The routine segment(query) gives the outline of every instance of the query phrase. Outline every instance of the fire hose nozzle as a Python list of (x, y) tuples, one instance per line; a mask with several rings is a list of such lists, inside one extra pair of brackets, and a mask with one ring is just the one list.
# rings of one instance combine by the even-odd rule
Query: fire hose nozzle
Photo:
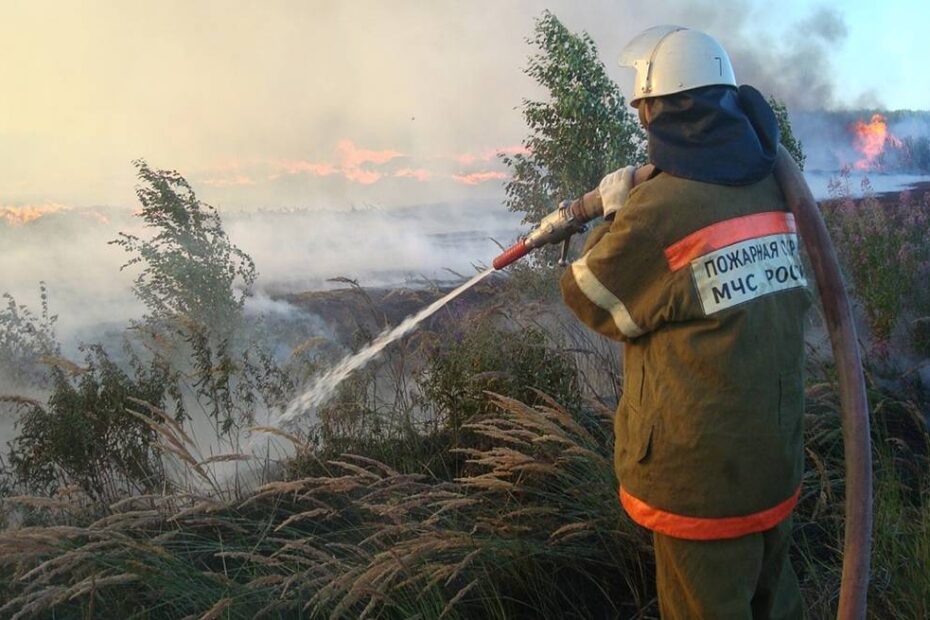
[[(558, 208), (543, 218), (537, 227), (524, 238), (506, 250), (492, 262), (494, 269), (500, 270), (518, 260), (534, 249), (547, 245), (563, 243), (559, 264), (566, 266), (570, 239), (574, 234), (585, 231), (587, 223), (604, 215), (604, 209), (599, 190), (595, 189), (572, 201), (563, 201)], [(634, 177), (634, 186), (649, 177), (655, 169), (651, 164), (638, 168)]]
[(502, 269), (523, 257), (531, 251), (544, 245), (563, 244), (559, 264), (566, 265), (570, 239), (574, 234), (585, 231), (587, 222), (604, 214), (599, 192), (595, 190), (573, 201), (563, 201), (558, 208), (543, 218), (538, 225), (525, 237), (499, 255), (492, 263), (496, 270)]
[[(525, 237), (496, 258), (492, 263), (495, 269), (501, 269), (512, 263), (538, 247), (568, 241), (574, 233), (582, 232), (586, 225), (575, 217), (571, 208), (573, 203), (569, 201), (563, 201), (557, 209), (542, 219), (537, 227)], [(565, 246), (562, 253), (563, 261), (568, 251)]]
[(520, 240), (502, 253), (494, 259), (492, 265), (495, 270), (500, 270), (515, 262), (530, 252), (533, 248), (529, 247), (525, 244), (524, 240)]

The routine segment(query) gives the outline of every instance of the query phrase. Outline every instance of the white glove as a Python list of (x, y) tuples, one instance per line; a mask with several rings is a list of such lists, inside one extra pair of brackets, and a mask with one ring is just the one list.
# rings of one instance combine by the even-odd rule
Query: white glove
[(619, 169), (605, 176), (600, 182), (598, 188), (604, 208), (604, 218), (612, 218), (617, 211), (623, 207), (633, 186), (634, 175), (636, 168), (635, 166), (628, 166)]

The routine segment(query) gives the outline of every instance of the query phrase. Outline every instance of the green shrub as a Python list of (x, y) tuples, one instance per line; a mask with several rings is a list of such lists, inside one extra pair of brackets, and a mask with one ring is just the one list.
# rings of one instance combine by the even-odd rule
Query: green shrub
[(539, 392), (545, 393), (572, 411), (577, 411), (581, 403), (575, 364), (569, 356), (551, 347), (548, 334), (537, 328), (529, 327), (512, 331), (496, 327), (486, 320), (458, 334), (451, 343), (440, 345), (432, 354), (425, 370), (418, 380), (425, 404), (432, 409), (436, 418), (455, 432), (465, 423), (477, 416), (488, 413), (492, 407), (487, 397), (488, 391), (507, 396), (533, 406), (542, 402)]
[(194, 392), (206, 401), (208, 413), (220, 431), (227, 432), (252, 413), (250, 407), (240, 408), (237, 390), (244, 359), (238, 354), (236, 336), (242, 325), (242, 307), (257, 274), (251, 257), (229, 241), (216, 208), (200, 201), (187, 181), (175, 171), (151, 169), (144, 160), (136, 160), (140, 184), (136, 191), (141, 207), (139, 215), (154, 234), (149, 239), (122, 232), (112, 243), (121, 247), (132, 256), (123, 268), (139, 266), (141, 270), (135, 280), (133, 291), (148, 311), (143, 321), (136, 324), (140, 334), (148, 334), (155, 340), (166, 337), (179, 340), (188, 347), (182, 354), (173, 353), (165, 357), (180, 373), (192, 370)]
[(60, 488), (75, 485), (94, 500), (106, 502), (130, 493), (146, 492), (158, 489), (165, 483), (161, 459), (155, 448), (155, 433), (146, 423), (127, 413), (127, 408), (137, 408), (131, 399), (137, 399), (161, 408), (169, 388), (170, 376), (164, 368), (156, 364), (146, 367), (137, 364), (134, 376), (130, 376), (116, 365), (98, 345), (88, 349), (85, 368), (73, 367), (69, 371), (56, 366), (52, 373), (52, 391), (46, 407), (37, 402), (21, 401), (21, 415), (17, 423), (18, 434), (10, 445), (9, 461), (18, 485), (33, 493), (50, 495)]
[[(926, 417), (918, 402), (870, 385), (868, 392), (871, 413), (871, 438), (873, 450), (873, 527), (869, 595), (869, 616), (876, 618), (921, 618), (927, 616), (930, 596), (930, 499), (930, 445)], [(807, 462), (800, 503), (794, 517), (796, 562), (808, 611), (811, 618), (834, 618), (841, 582), (845, 517), (845, 468), (840, 407), (835, 382), (813, 384), (808, 388), (805, 439)]]
[(60, 348), (55, 335), (54, 327), (58, 317), (49, 313), (47, 288), (40, 282), (41, 312), (39, 316), (34, 315), (26, 306), (18, 305), (12, 296), (6, 293), (1, 296), (6, 301), (6, 308), (0, 308), (0, 372), (16, 386), (46, 386), (49, 378), (47, 361), (60, 355)]
[(770, 95), (768, 101), (775, 115), (778, 126), (780, 135), (780, 142), (796, 162), (802, 171), (806, 161), (806, 156), (803, 150), (803, 143), (794, 135), (787, 106), (781, 101)]
[(852, 281), (854, 295), (863, 305), (874, 339), (881, 344), (887, 341), (900, 318), (907, 313), (915, 313), (919, 316), (930, 314), (930, 294), (926, 285), (930, 278), (930, 244), (925, 236), (930, 220), (930, 192), (917, 199), (906, 191), (895, 201), (882, 201), (875, 196), (868, 184), (864, 184), (865, 197), (860, 200), (852, 199), (849, 190), (849, 170), (830, 184), (833, 198), (822, 205), (824, 217), (841, 259)]
[(536, 21), (533, 34), (529, 41), (539, 52), (531, 56), (524, 72), (544, 89), (549, 97), (543, 101), (523, 100), (522, 113), (530, 134), (523, 142), (528, 152), (502, 157), (503, 162), (514, 171), (512, 178), (505, 184), (506, 204), (510, 210), (525, 213), (525, 223), (535, 223), (554, 208), (558, 201), (577, 197), (595, 188), (606, 174), (625, 165), (644, 160), (644, 136), (636, 118), (631, 114), (617, 85), (609, 77), (592, 38), (587, 33), (575, 34), (568, 30), (554, 14), (545, 10)]

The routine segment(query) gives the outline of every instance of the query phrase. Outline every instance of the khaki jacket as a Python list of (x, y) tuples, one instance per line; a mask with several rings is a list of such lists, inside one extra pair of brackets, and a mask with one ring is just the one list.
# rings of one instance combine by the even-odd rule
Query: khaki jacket
[(694, 539), (729, 538), (769, 529), (789, 515), (797, 500), (803, 466), (802, 425), (803, 403), (803, 320), (811, 300), (800, 255), (794, 220), (772, 175), (751, 186), (721, 186), (661, 174), (635, 187), (614, 220), (593, 231), (583, 255), (561, 278), (563, 299), (583, 323), (609, 337), (624, 342), (624, 391), (615, 419), (615, 461), (623, 507), (642, 526), (673, 536)]

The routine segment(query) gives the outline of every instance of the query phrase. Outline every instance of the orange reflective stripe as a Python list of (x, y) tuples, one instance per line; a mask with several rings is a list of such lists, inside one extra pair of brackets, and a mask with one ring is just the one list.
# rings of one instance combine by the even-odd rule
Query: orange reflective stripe
[(794, 216), (786, 212), (777, 211), (749, 215), (722, 221), (694, 232), (666, 248), (665, 253), (670, 270), (676, 271), (688, 265), (693, 259), (735, 243), (767, 235), (796, 232)]
[(629, 494), (621, 486), (620, 491), (620, 500), (625, 510), (636, 523), (651, 530), (674, 537), (693, 540), (711, 540), (733, 538), (770, 529), (789, 516), (797, 503), (800, 495), (800, 486), (790, 498), (767, 510), (747, 515), (735, 517), (711, 518), (694, 517), (675, 514), (658, 509)]

